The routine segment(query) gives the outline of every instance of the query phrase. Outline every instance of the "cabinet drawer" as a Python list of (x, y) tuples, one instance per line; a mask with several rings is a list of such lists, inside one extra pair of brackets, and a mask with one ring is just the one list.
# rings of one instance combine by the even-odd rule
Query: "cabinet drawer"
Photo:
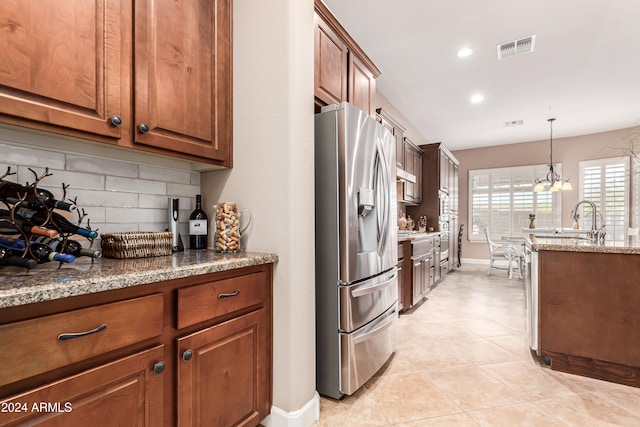
[(3, 368), (0, 372), (0, 384), (7, 384), (83, 360), (157, 336), (162, 334), (164, 301), (162, 294), (155, 294), (149, 296), (97, 306), (0, 326), (0, 364)]
[(157, 362), (163, 361), (164, 351), (163, 345), (92, 368), (76, 375), (53, 382), (5, 399), (0, 398), (1, 410), (0, 427), (35, 425), (42, 426), (126, 426), (130, 427), (163, 426), (163, 390), (166, 374), (153, 372)]
[(423, 239), (417, 240), (412, 241), (412, 255), (419, 256), (428, 252), (432, 250), (434, 246), (434, 241), (430, 238)]
[(178, 296), (177, 327), (181, 328), (254, 306), (258, 307), (264, 305), (268, 296), (268, 278), (265, 272), (256, 273), (179, 289)]

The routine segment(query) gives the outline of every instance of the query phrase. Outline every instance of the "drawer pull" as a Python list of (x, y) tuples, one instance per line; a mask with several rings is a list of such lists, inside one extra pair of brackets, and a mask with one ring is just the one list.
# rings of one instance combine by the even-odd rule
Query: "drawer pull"
[(188, 361), (192, 359), (193, 355), (193, 351), (191, 350), (186, 350), (183, 354), (182, 358), (184, 359), (182, 360)]
[(103, 324), (92, 330), (84, 332), (78, 333), (65, 333), (58, 335), (58, 340), (66, 340), (78, 338), (97, 333), (106, 329), (107, 325)]
[(219, 300), (220, 299), (234, 297), (240, 294), (240, 290), (236, 290), (235, 292), (231, 293), (222, 293), (218, 295)]
[(153, 368), (154, 369), (154, 373), (159, 374), (160, 374), (163, 372), (164, 372), (166, 366), (164, 362), (159, 362), (155, 364)]

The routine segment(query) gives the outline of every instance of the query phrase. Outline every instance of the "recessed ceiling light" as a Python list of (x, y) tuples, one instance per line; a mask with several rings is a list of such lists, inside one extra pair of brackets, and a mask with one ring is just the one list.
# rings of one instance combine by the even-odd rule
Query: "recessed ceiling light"
[(471, 102), (475, 104), (477, 104), (483, 102), (484, 98), (485, 97), (481, 94), (474, 94), (470, 99)]
[(466, 47), (461, 49), (457, 52), (457, 56), (461, 58), (470, 56), (473, 52), (472, 49)]

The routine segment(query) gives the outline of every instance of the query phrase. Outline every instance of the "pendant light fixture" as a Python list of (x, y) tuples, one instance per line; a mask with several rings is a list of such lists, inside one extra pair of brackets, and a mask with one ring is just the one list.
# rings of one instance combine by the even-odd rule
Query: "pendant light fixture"
[(549, 171), (544, 179), (536, 178), (533, 192), (552, 191), (564, 191), (573, 189), (569, 179), (563, 179), (555, 170), (555, 165), (553, 162), (553, 122), (557, 119), (553, 118), (548, 119), (550, 126), (550, 158), (548, 166)]

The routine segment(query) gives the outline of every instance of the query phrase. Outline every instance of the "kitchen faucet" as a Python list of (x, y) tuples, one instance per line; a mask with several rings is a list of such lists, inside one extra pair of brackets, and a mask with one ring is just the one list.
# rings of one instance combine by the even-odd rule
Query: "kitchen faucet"
[(594, 202), (587, 200), (581, 200), (576, 204), (571, 213), (571, 216), (574, 221), (577, 221), (579, 217), (578, 211), (578, 207), (582, 204), (587, 204), (591, 207), (592, 225), (591, 230), (589, 233), (593, 243), (603, 242), (606, 233), (604, 229), (605, 229), (604, 219), (600, 212), (601, 222), (601, 226), (599, 229), (597, 226), (597, 214), (598, 214), (596, 206)]

